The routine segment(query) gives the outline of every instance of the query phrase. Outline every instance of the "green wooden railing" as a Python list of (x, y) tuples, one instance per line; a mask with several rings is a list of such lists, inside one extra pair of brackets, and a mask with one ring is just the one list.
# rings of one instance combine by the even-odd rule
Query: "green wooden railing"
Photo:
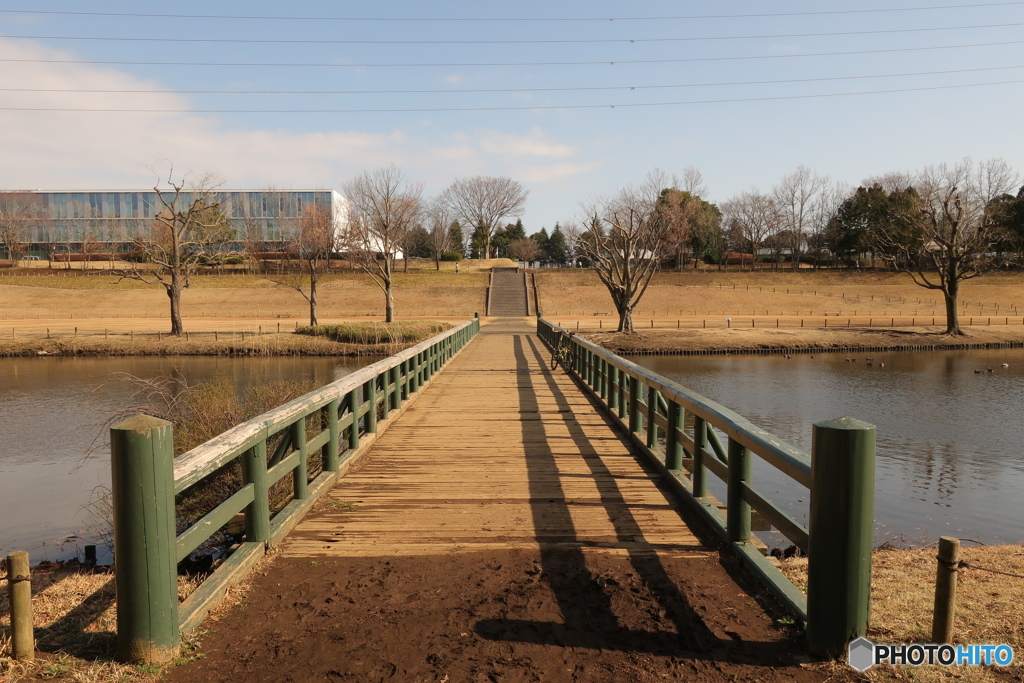
[[(324, 494), (442, 367), (479, 332), (479, 317), (237, 426), (175, 459), (171, 423), (142, 414), (111, 427), (111, 441), (117, 600), (118, 657), (131, 662), (166, 662), (178, 652), (180, 633), (195, 628), (231, 585), (238, 582), (266, 552), (290, 531), (312, 504)], [(244, 515), (244, 541), (185, 601), (178, 603), (177, 565), (240, 513)], [(196, 485), (237, 462), (241, 465), (241, 487), (180, 533), (176, 530), (175, 497), (187, 493)], [(291, 478), (290, 500), (272, 515), (270, 495), (275, 483)]]
[[(811, 457), (781, 440), (732, 411), (539, 317), (536, 332), (548, 347), (562, 356), (566, 370), (576, 376), (656, 467), (679, 497), (689, 502), (792, 614), (806, 623), (809, 646), (818, 652), (837, 653), (852, 639), (865, 634), (868, 622), (873, 524), (875, 427), (848, 417), (814, 424)], [(751, 516), (754, 511), (808, 555), (808, 587), (806, 596), (752, 543)], [(803, 526), (757, 489), (751, 475), (755, 456), (810, 490), (810, 529)], [(726, 483), (724, 505), (708, 493), (708, 473)], [(686, 414), (691, 415), (693, 428), (686, 429)]]

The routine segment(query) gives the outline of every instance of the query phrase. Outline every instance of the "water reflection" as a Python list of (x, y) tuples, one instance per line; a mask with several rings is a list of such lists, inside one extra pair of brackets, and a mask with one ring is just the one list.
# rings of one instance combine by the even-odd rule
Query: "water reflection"
[[(878, 429), (876, 492), (877, 541), (905, 536), (908, 541), (934, 540), (943, 533), (990, 542), (1024, 542), (1024, 446), (1024, 424), (1019, 417), (1024, 398), (1024, 350), (994, 350), (798, 355), (790, 359), (776, 356), (640, 357), (631, 359), (732, 409), (806, 452), (810, 452), (812, 423), (846, 415), (875, 424)], [(806, 512), (795, 502), (806, 497), (806, 491), (762, 467), (754, 473), (773, 496), (776, 492), (806, 520)]]
[(76, 545), (86, 541), (73, 539), (61, 548), (61, 540), (73, 535), (88, 536), (82, 508), (97, 485), (109, 486), (109, 453), (100, 448), (98, 456), (82, 462), (83, 454), (103, 432), (102, 426), (109, 418), (139, 402), (131, 397), (133, 386), (117, 377), (120, 372), (147, 379), (177, 371), (191, 384), (216, 378), (228, 378), (240, 392), (250, 383), (283, 380), (312, 380), (323, 385), (372, 362), (377, 358), (202, 358), (198, 357), (130, 358), (28, 358), (0, 359), (0, 555), (15, 549), (29, 550), (34, 560), (57, 559), (74, 553)]

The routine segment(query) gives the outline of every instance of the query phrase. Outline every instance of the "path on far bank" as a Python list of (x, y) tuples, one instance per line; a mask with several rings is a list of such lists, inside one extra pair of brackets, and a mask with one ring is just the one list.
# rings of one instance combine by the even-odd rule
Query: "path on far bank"
[(658, 486), (655, 474), (640, 464), (623, 438), (563, 372), (549, 370), (549, 356), (524, 319), (493, 322), (433, 382), (366, 457), (290, 535), (277, 558), (260, 572), (242, 603), (203, 625), (202, 658), (170, 671), (168, 681), (298, 681), (315, 680), (490, 681), (821, 680), (821, 675), (800, 665), (801, 647), (775, 626), (752, 596), (735, 581), (736, 566), (692, 530), (686, 517)]

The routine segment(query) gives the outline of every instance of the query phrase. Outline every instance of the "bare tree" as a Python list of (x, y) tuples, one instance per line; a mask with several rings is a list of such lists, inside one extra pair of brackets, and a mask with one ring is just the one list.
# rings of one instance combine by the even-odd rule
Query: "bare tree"
[(275, 282), (290, 287), (300, 293), (309, 304), (310, 326), (317, 326), (317, 285), (328, 270), (330, 255), (335, 246), (336, 226), (329, 207), (314, 203), (304, 207), (302, 214), (289, 229), (285, 236), (288, 256), (295, 259), (298, 265), (297, 271), (271, 280)]
[(385, 297), (385, 321), (390, 322), (396, 320), (393, 293), (393, 280), (395, 261), (405, 239), (405, 234), (417, 221), (422, 211), (422, 185), (409, 184), (396, 166), (371, 171), (366, 172), (345, 184), (345, 193), (351, 204), (348, 228), (356, 253), (357, 262), (382, 290)]
[(722, 206), (729, 229), (747, 245), (756, 260), (758, 250), (764, 245), (765, 239), (777, 229), (781, 222), (779, 213), (774, 201), (767, 195), (761, 193), (756, 190), (745, 192), (726, 202)]
[(942, 165), (927, 167), (916, 178), (912, 189), (906, 187), (903, 193), (913, 201), (893, 203), (896, 219), (891, 223), (881, 223), (875, 227), (875, 235), (882, 249), (883, 257), (904, 272), (908, 273), (919, 286), (943, 292), (947, 322), (945, 335), (965, 336), (959, 324), (957, 305), (960, 283), (979, 276), (993, 267), (992, 246), (1001, 239), (1000, 226), (988, 210), (992, 199), (1013, 189), (1018, 177), (1001, 158), (983, 162), (976, 168), (970, 158), (952, 166)]
[(0, 241), (6, 249), (8, 256), (12, 261), (17, 259), (23, 254), (25, 241), (29, 239), (31, 231), (41, 224), (45, 219), (45, 205), (40, 196), (30, 192), (1, 192), (0, 197)]
[(178, 335), (183, 333), (180, 305), (182, 292), (190, 286), (190, 279), (207, 256), (216, 252), (226, 242), (233, 238), (230, 221), (221, 210), (215, 191), (219, 184), (209, 174), (186, 186), (186, 179), (173, 180), (173, 167), (169, 170), (165, 188), (154, 186), (159, 209), (155, 218), (151, 236), (143, 236), (141, 243), (148, 261), (155, 265), (155, 270), (142, 270), (137, 263), (118, 273), (122, 277), (164, 287), (170, 303), (171, 334)]
[(673, 177), (673, 186), (694, 196), (702, 197), (706, 197), (708, 193), (708, 189), (702, 174), (696, 167), (688, 166), (683, 171), (681, 178)]
[(816, 205), (829, 181), (827, 177), (819, 176), (802, 164), (791, 174), (783, 178), (781, 182), (773, 188), (772, 195), (781, 218), (780, 230), (775, 233), (786, 238), (783, 242), (790, 252), (792, 269), (799, 268), (799, 255), (807, 236), (808, 230), (812, 222)]
[(669, 226), (657, 206), (665, 180), (662, 174), (655, 171), (648, 174), (646, 181), (639, 187), (628, 186), (612, 197), (586, 208), (587, 219), (583, 225), (578, 225), (573, 236), (579, 249), (590, 262), (611, 296), (619, 316), (618, 332), (633, 332), (632, 312), (646, 291), (665, 254), (669, 231)]
[(453, 238), (451, 229), (452, 217), (448, 204), (439, 197), (435, 197), (427, 204), (427, 220), (429, 227), (428, 231), (427, 246), (435, 263), (435, 270), (440, 270), (440, 262), (445, 253), (455, 250), (456, 246), (453, 242)]
[(528, 262), (532, 261), (539, 260), (541, 253), (541, 248), (537, 241), (529, 238), (525, 238), (512, 241), (508, 247), (508, 251), (511, 258), (518, 261)]
[(843, 201), (850, 193), (850, 187), (843, 181), (834, 181), (827, 178), (811, 208), (809, 228), (806, 238), (809, 252), (814, 257), (814, 269), (818, 268), (827, 243), (826, 233), (829, 225)]
[(453, 214), (462, 219), (472, 228), (482, 228), (485, 233), (485, 258), (490, 258), (490, 244), (493, 233), (504, 217), (520, 214), (524, 208), (528, 193), (519, 182), (507, 177), (475, 176), (454, 181), (444, 192), (443, 196)]

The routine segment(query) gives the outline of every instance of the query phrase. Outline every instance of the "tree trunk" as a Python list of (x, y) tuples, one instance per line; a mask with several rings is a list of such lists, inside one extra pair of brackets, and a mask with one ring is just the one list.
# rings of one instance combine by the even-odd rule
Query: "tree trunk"
[(171, 284), (166, 288), (166, 292), (169, 298), (170, 304), (171, 334), (179, 336), (184, 332), (183, 327), (180, 310), (180, 301), (181, 293), (183, 288), (180, 283), (176, 278), (172, 278)]
[(627, 301), (623, 303), (617, 303), (617, 309), (619, 316), (619, 324), (617, 332), (633, 332), (632, 308)]
[(385, 322), (390, 323), (395, 322), (395, 311), (394, 302), (391, 284), (392, 283), (388, 282), (385, 291), (386, 305), (385, 318)]
[(435, 270), (438, 271), (440, 270), (440, 257), (436, 255), (435, 256)]
[(953, 336), (967, 336), (965, 332), (960, 328), (958, 313), (958, 282), (955, 281), (948, 284), (943, 290), (946, 310), (947, 326), (945, 334)]
[(316, 326), (318, 323), (316, 312), (317, 301), (316, 284), (316, 279), (311, 277), (310, 284), (310, 296), (308, 297), (310, 312), (310, 326)]

